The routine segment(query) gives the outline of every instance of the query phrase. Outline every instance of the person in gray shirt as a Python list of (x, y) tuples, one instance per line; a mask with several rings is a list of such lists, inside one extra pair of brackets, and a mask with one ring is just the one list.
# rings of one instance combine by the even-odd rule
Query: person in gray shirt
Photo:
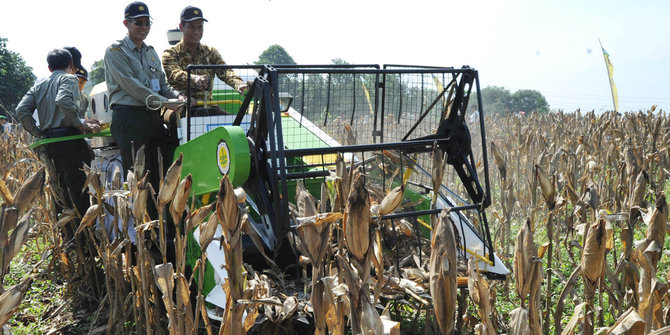
[[(17, 118), (26, 130), (35, 137), (46, 138), (55, 138), (100, 131), (100, 126), (97, 120), (87, 120), (83, 122), (79, 119), (79, 98), (80, 94), (76, 77), (72, 74), (74, 70), (71, 53), (64, 49), (53, 49), (47, 56), (48, 67), (51, 72), (49, 76), (38, 81), (33, 86), (24, 96), (17, 106), (16, 111)], [(83, 138), (72, 140), (62, 141), (46, 144), (46, 157), (52, 161), (57, 174), (57, 179), (65, 194), (65, 206), (74, 207), (82, 217), (90, 205), (88, 194), (82, 191), (86, 178), (82, 168), (83, 163), (90, 165), (92, 158), (91, 148)], [(32, 114), (36, 108), (40, 126), (38, 127)], [(73, 231), (68, 231), (65, 238), (73, 238)]]
[[(111, 135), (120, 148), (124, 170), (128, 171), (133, 167), (132, 152), (144, 146), (146, 167), (149, 171), (149, 181), (157, 191), (159, 184), (158, 158), (157, 151), (162, 151), (164, 173), (171, 164), (173, 156), (178, 140), (169, 136), (168, 130), (159, 111), (149, 109), (147, 103), (177, 98), (185, 101), (185, 96), (175, 90), (167, 83), (160, 59), (153, 47), (144, 43), (152, 24), (147, 5), (142, 2), (136, 1), (126, 5), (123, 23), (128, 32), (127, 36), (111, 44), (106, 50), (104, 58), (105, 70), (105, 78), (109, 96), (109, 102), (112, 110)], [(148, 209), (152, 215), (154, 205), (149, 205)]]

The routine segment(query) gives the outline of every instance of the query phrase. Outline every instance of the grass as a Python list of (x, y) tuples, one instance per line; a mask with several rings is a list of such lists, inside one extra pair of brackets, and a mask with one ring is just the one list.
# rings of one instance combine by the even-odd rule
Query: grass
[[(55, 276), (49, 271), (48, 266), (50, 259), (50, 257), (36, 268), (38, 274), (28, 290), (22, 304), (7, 324), (13, 334), (17, 335), (28, 334), (45, 334), (55, 327), (63, 327), (68, 318), (62, 316), (64, 312), (62, 306), (66, 306), (65, 294), (66, 290), (66, 283), (54, 281), (60, 276)], [(9, 287), (18, 283), (33, 272), (35, 266), (41, 260), (41, 253), (38, 246), (37, 239), (32, 238), (25, 244), (20, 252), (11, 262), (9, 272), (5, 278), (5, 287)]]

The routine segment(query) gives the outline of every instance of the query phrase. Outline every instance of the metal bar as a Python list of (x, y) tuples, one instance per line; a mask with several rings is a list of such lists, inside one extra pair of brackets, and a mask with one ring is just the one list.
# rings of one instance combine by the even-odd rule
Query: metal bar
[[(380, 136), (377, 133), (377, 127), (379, 120), (378, 114), (379, 112), (379, 85), (380, 87), (379, 80), (379, 74), (378, 72), (375, 76), (375, 86), (374, 107), (374, 113), (373, 134), (372, 132), (373, 142), (376, 143), (377, 141), (376, 136)], [(383, 139), (380, 139), (380, 142), (383, 142)]]
[(489, 258), (493, 263), (495, 262), (493, 246), (492, 240), (490, 234), (489, 228), (488, 221), (486, 217), (486, 213), (484, 211), (480, 211), (481, 215), (483, 219), (484, 230), (486, 234), (487, 244), (488, 249), (489, 247)]
[(382, 74), (382, 81), (380, 86), (381, 94), (380, 121), (379, 119), (380, 131), (380, 142), (383, 143), (384, 139), (383, 139), (385, 119), (386, 97), (386, 84), (387, 86), (386, 77), (386, 73)]
[(271, 66), (276, 69), (293, 68), (363, 68), (367, 67), (379, 69), (381, 67), (377, 64), (321, 64), (323, 65), (316, 64), (308, 65), (286, 64), (275, 64)]
[(326, 108), (325, 113), (323, 126), (325, 127), (327, 124), (328, 117), (330, 109), (330, 100), (331, 80), (332, 82), (331, 74), (328, 74), (327, 93), (326, 104)]
[(400, 122), (402, 111), (403, 103), (402, 84), (402, 74), (399, 74), (399, 90), (398, 88), (399, 103), (398, 112), (397, 123), (401, 123)]
[[(382, 216), (380, 219), (384, 220), (389, 219), (394, 219), (408, 217), (413, 217), (427, 215), (436, 214), (440, 213), (443, 209), (429, 209), (431, 210), (426, 210), (405, 212), (389, 214)], [(450, 207), (449, 210), (454, 211), (460, 211), (465, 210), (476, 209), (481, 208), (481, 204), (473, 204), (473, 205)], [(371, 217), (372, 221), (378, 219), (378, 217)]]
[(191, 64), (187, 66), (187, 73), (189, 70), (196, 69), (253, 69), (262, 70), (264, 67), (260, 65), (215, 65), (195, 64)]
[(489, 166), (487, 156), (487, 150), (484, 117), (483, 107), (478, 74), (476, 70), (474, 74), (475, 79), (477, 94), (479, 113), (480, 130), (482, 145), (482, 159), (484, 163), (484, 179), (486, 192), (483, 201), (485, 209), (491, 205), (491, 197), (489, 177)]
[(351, 152), (378, 151), (379, 150), (396, 150), (405, 149), (406, 152), (428, 152), (432, 151), (432, 146), (435, 141), (440, 142), (446, 141), (448, 139), (429, 139), (427, 140), (421, 140), (397, 142), (381, 143), (369, 144), (351, 145), (331, 147), (292, 149), (286, 149), (284, 150), (286, 157), (307, 156), (312, 155), (329, 154)]
[[(356, 109), (356, 79), (357, 75), (352, 74), (353, 80), (353, 95), (352, 93), (353, 98), (352, 111), (349, 125), (352, 126), (354, 121), (354, 117)], [(353, 131), (352, 128), (351, 131)]]
[(470, 68), (462, 69), (444, 69), (434, 68), (412, 69), (359, 69), (355, 68), (351, 69), (341, 69), (303, 68), (297, 69), (281, 68), (276, 70), (281, 74), (312, 73), (318, 73), (322, 74), (327, 73), (366, 74), (397, 74), (401, 73), (414, 74), (423, 73), (427, 74), (446, 73), (458, 74), (463, 73), (469, 73), (474, 70)]
[(309, 164), (289, 165), (287, 165), (287, 171), (289, 171), (293, 169), (312, 168), (316, 168), (320, 167), (321, 168), (334, 165), (334, 163), (325, 163), (323, 157), (321, 157), (321, 163)]
[(187, 122), (186, 137), (187, 141), (190, 141), (191, 137), (190, 138), (191, 128), (191, 93), (190, 95), (191, 89), (191, 68), (187, 66), (187, 102), (186, 106), (187, 114)]
[(383, 65), (383, 69), (387, 69), (392, 67), (401, 68), (424, 68), (443, 69), (456, 69), (453, 67), (444, 67), (432, 66), (412, 65), (389, 64), (388, 64)]
[(314, 178), (325, 177), (331, 174), (329, 170), (321, 170), (319, 171), (315, 171), (293, 172), (287, 172), (286, 175), (287, 180), (303, 179), (308, 178)]
[(209, 104), (215, 105), (222, 104), (226, 105), (227, 104), (232, 104), (239, 103), (240, 105), (244, 102), (238, 99), (228, 99), (226, 100), (213, 100), (207, 101), (202, 100), (200, 101), (196, 101), (196, 105), (199, 106), (204, 106), (206, 101)]
[[(282, 64), (274, 66), (278, 74), (291, 73), (381, 73), (462, 73), (476, 71), (472, 68), (465, 68), (457, 69), (449, 67), (421, 66), (404, 66), (408, 69), (387, 69), (389, 68), (380, 69), (378, 65), (369, 64), (365, 65), (337, 65), (333, 64), (327, 65), (286, 65)], [(188, 72), (189, 69), (254, 69), (261, 70), (264, 66), (256, 65), (208, 65), (192, 64), (186, 67)], [(373, 69), (361, 69), (361, 68), (369, 67)], [(329, 71), (322, 71), (326, 69)]]
[[(278, 83), (278, 72), (272, 67), (268, 67), (269, 83), (272, 88), (265, 93), (265, 98), (269, 100), (272, 110), (268, 113), (269, 131), (268, 135), (271, 143), (272, 163), (274, 169), (278, 169), (281, 190), (277, 190), (281, 194), (273, 194), (273, 198), (278, 204), (279, 214), (278, 218), (281, 230), (278, 236), (284, 236), (284, 233), (288, 231), (289, 227), (288, 216), (288, 206), (286, 170), (282, 127), (281, 122), (281, 113), (279, 104)], [(272, 173), (276, 174), (277, 170)], [(274, 138), (276, 131), (276, 139)], [(277, 168), (277, 162), (279, 165)]]

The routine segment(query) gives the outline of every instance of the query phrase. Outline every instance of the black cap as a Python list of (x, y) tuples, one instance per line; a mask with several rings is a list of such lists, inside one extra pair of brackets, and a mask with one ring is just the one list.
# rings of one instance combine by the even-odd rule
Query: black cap
[(75, 73), (77, 77), (80, 77), (86, 80), (88, 80), (88, 73), (86, 69), (82, 67), (77, 68), (77, 69)]
[(182, 10), (180, 17), (180, 21), (191, 22), (189, 21), (200, 20), (208, 21), (203, 16), (202, 12), (199, 8), (192, 6), (188, 6)]
[(79, 68), (81, 68), (81, 61), (82, 55), (81, 53), (76, 47), (72, 46), (67, 46), (63, 48), (68, 51), (72, 55), (72, 59), (74, 67), (78, 69)]
[(125, 10), (125, 14), (124, 19), (132, 19), (140, 17), (150, 17), (148, 6), (143, 2), (138, 1), (134, 1), (126, 6)]

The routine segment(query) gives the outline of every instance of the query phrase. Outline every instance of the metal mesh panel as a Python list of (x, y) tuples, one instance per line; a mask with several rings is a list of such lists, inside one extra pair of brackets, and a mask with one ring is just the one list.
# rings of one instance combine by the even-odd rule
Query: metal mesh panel
[[(441, 117), (445, 110), (450, 91), (459, 73), (451, 73), (443, 69), (435, 69), (434, 73), (391, 73), (380, 74), (373, 71), (366, 73), (333, 73), (326, 70), (322, 73), (299, 73), (299, 69), (292, 73), (280, 73), (279, 78), (279, 91), (289, 93), (293, 99), (292, 107), (300, 118), (298, 127), (311, 129), (312, 125), (322, 131), (339, 145), (386, 143), (401, 142), (411, 127), (416, 126), (409, 139), (435, 134)], [(291, 126), (289, 131), (284, 131), (284, 142), (287, 147), (300, 148), (312, 147), (315, 145), (309, 132), (301, 133)], [(412, 159), (429, 172), (431, 166), (430, 153), (405, 156), (405, 159)], [(426, 174), (416, 173), (411, 176), (411, 185), (430, 185), (431, 181)], [(445, 184), (458, 191), (459, 180), (457, 175), (449, 170), (445, 175)], [(323, 157), (323, 164), (332, 163), (332, 157)], [(360, 153), (355, 153), (356, 159), (361, 160), (367, 158)], [(467, 199), (467, 193), (457, 192), (460, 198)], [(293, 120), (283, 118), (281, 122), (294, 124)], [(478, 138), (480, 133), (472, 133), (471, 138)], [(312, 157), (309, 162), (314, 162), (316, 158)], [(368, 153), (368, 158), (375, 153)], [(446, 86), (447, 90), (440, 96)]]

